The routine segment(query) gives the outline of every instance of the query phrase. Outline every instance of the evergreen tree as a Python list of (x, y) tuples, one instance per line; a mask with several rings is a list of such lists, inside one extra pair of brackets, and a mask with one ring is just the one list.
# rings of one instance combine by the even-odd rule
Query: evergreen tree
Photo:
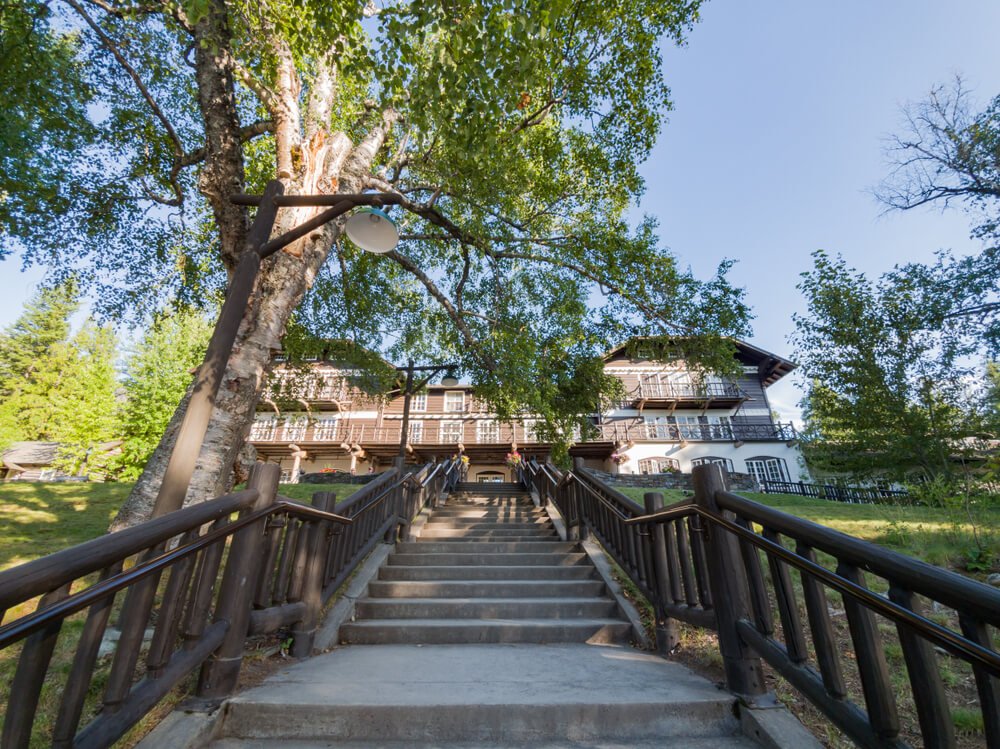
[(126, 398), (121, 414), (122, 454), (115, 459), (113, 469), (121, 480), (134, 480), (140, 476), (147, 461), (162, 437), (172, 416), (192, 379), (192, 371), (201, 363), (212, 329), (203, 314), (193, 311), (157, 315), (153, 323), (130, 357), (124, 386)]
[(0, 337), (0, 449), (17, 440), (61, 442), (59, 462), (63, 469), (74, 474), (85, 467), (89, 450), (96, 444), (113, 439), (117, 430), (116, 379), (114, 365), (117, 342), (114, 332), (88, 319), (75, 335), (70, 336), (70, 317), (79, 307), (79, 294), (73, 282), (41, 290), (26, 303), (24, 312)]
[(87, 320), (67, 346), (67, 360), (57, 387), (50, 394), (52, 419), (50, 431), (56, 441), (60, 441), (59, 466), (70, 474), (104, 475), (106, 467), (102, 451), (95, 449), (98, 445), (112, 441), (119, 436), (119, 401), (117, 397), (119, 386), (115, 368), (117, 337), (110, 328), (97, 326), (92, 320)]
[(79, 296), (74, 284), (68, 283), (56, 287), (40, 289), (26, 304), (21, 316), (0, 335), (0, 449), (14, 441), (49, 439), (53, 422), (49, 394), (58, 384), (70, 354), (69, 350), (70, 316), (79, 308)]

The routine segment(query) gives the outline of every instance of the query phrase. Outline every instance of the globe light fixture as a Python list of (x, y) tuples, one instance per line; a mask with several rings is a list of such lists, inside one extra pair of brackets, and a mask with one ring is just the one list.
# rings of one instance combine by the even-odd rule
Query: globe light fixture
[(359, 247), (367, 251), (377, 254), (386, 254), (395, 248), (399, 240), (398, 231), (394, 223), (386, 213), (378, 209), (372, 208), (363, 208), (354, 213), (347, 221), (345, 225), (345, 231), (350, 240)]

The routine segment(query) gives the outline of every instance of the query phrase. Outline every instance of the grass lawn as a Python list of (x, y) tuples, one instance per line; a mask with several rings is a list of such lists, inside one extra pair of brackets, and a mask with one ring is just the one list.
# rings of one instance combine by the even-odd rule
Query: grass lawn
[[(103, 535), (132, 488), (132, 484), (63, 482), (49, 483), (0, 483), (0, 529), (4, 542), (0, 549), (0, 571)], [(62, 687), (69, 672), (83, 624), (84, 612), (71, 617), (64, 623), (42, 691), (36, 722), (37, 729), (31, 743), (31, 748), (51, 746), (47, 735), (62, 697)], [(184, 697), (184, 689), (177, 689), (120, 742), (119, 746), (131, 746)], [(290, 498), (307, 501), (319, 490), (336, 492), (338, 499), (346, 498), (361, 485), (280, 485), (279, 493)], [(0, 652), (0, 721), (9, 695), (9, 687), (15, 671), (20, 647), (16, 645)], [(96, 670), (87, 709), (94, 710), (110, 664), (110, 658), (102, 658)], [(8, 622), (33, 610), (36, 602), (30, 601), (9, 610), (4, 619)]]
[[(103, 535), (132, 488), (132, 483), (57, 482), (53, 483), (9, 482), (0, 484), (0, 535), (5, 540), (0, 549), (0, 570), (8, 568)], [(342, 500), (362, 486), (347, 484), (316, 485), (306, 484), (281, 484), (279, 494), (308, 502), (315, 491), (332, 491)]]
[[(936, 565), (950, 568), (980, 579), (988, 572), (1000, 570), (1000, 508), (974, 510), (971, 514), (959, 508), (951, 509), (898, 505), (850, 504), (791, 495), (779, 495), (739, 492), (743, 496), (782, 511), (835, 529)], [(646, 488), (616, 487), (623, 493), (642, 504)], [(681, 500), (686, 493), (678, 490), (661, 490), (667, 504)], [(981, 547), (986, 553), (978, 553)]]

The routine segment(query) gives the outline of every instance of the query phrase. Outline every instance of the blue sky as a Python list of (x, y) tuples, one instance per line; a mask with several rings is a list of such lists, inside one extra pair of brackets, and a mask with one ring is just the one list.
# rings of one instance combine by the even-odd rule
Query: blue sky
[[(996, 0), (933, 2), (929, 0), (841, 0), (837, 2), (714, 0), (706, 4), (686, 47), (664, 49), (666, 76), (672, 88), (675, 109), (644, 172), (649, 186), (639, 209), (659, 218), (662, 241), (699, 275), (710, 274), (723, 256), (739, 260), (730, 278), (745, 289), (755, 314), (753, 343), (789, 357), (792, 314), (805, 308), (795, 287), (801, 273), (811, 268), (810, 253), (818, 248), (841, 254), (855, 267), (874, 276), (901, 262), (927, 260), (941, 247), (965, 254), (979, 249), (968, 237), (971, 220), (962, 211), (929, 209), (886, 214), (869, 192), (888, 172), (883, 152), (886, 136), (901, 130), (901, 106), (924, 98), (932, 86), (962, 75), (980, 104), (1000, 94), (1000, 3)], [(772, 405), (787, 416), (796, 416), (801, 393), (791, 377), (771, 388)]]
[[(848, 0), (822, 3), (805, 0), (713, 0), (704, 6), (702, 22), (693, 29), (687, 47), (664, 49), (665, 74), (672, 87), (675, 109), (644, 172), (649, 186), (639, 209), (658, 217), (664, 243), (700, 276), (710, 274), (723, 256), (739, 260), (730, 278), (745, 288), (756, 315), (754, 344), (790, 356), (791, 314), (803, 308), (796, 286), (800, 274), (810, 268), (810, 252), (820, 248), (842, 255), (858, 269), (875, 275), (902, 261), (929, 259), (939, 247), (969, 254), (978, 248), (968, 238), (969, 218), (959, 211), (926, 210), (886, 214), (868, 191), (885, 176), (884, 140), (901, 126), (900, 107), (925, 96), (931, 87), (961, 73), (979, 103), (1000, 94), (1000, 1)], [(0, 326), (11, 323), (42, 274), (36, 270), (21, 274), (17, 258), (0, 262)], [(800, 392), (788, 378), (771, 389), (773, 404), (787, 419), (796, 415)]]

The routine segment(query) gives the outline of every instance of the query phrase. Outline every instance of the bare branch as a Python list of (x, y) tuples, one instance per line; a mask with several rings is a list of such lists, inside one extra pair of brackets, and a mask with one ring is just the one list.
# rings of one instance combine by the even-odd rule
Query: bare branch
[[(241, 142), (247, 142), (261, 135), (274, 132), (274, 122), (271, 120), (265, 120), (256, 122), (242, 128), (240, 132), (240, 138)], [(206, 153), (204, 147), (191, 152), (187, 153), (182, 156), (179, 164), (183, 167), (191, 166), (204, 160)]]
[(489, 354), (484, 351), (482, 344), (476, 337), (463, 317), (452, 302), (437, 286), (432, 279), (409, 258), (396, 250), (384, 254), (410, 273), (422, 283), (428, 292), (441, 306), (455, 325), (462, 338), (464, 345), (480, 359), (486, 368), (492, 371), (496, 369), (496, 362)]
[(183, 190), (177, 178), (180, 170), (180, 159), (183, 154), (183, 146), (175, 128), (158, 105), (136, 70), (127, 60), (114, 42), (88, 13), (77, 0), (64, 0), (84, 21), (94, 32), (133, 82), (140, 94), (146, 102), (155, 118), (160, 122), (172, 144), (174, 159), (168, 179), (175, 195), (175, 199), (161, 199), (157, 201), (166, 205), (179, 206), (183, 201)]

